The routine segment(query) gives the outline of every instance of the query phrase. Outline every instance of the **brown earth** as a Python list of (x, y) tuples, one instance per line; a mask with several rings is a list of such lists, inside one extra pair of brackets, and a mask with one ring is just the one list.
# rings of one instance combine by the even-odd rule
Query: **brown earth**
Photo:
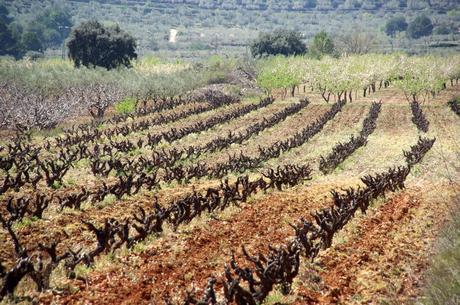
[[(222, 276), (223, 269), (233, 250), (240, 261), (242, 244), (251, 253), (259, 252), (266, 253), (268, 244), (280, 245), (293, 235), (289, 225), (301, 217), (310, 217), (310, 213), (330, 204), (329, 189), (357, 185), (362, 175), (378, 171), (403, 161), (402, 149), (406, 150), (417, 141), (418, 132), (411, 121), (410, 109), (402, 94), (393, 88), (382, 90), (367, 98), (359, 99), (350, 104), (316, 136), (307, 143), (267, 163), (270, 167), (283, 163), (311, 163), (314, 169), (314, 180), (288, 190), (259, 194), (245, 204), (199, 218), (173, 232), (169, 227), (160, 236), (152, 237), (138, 245), (133, 251), (124, 250), (97, 258), (95, 267), (81, 270), (81, 280), (69, 280), (56, 276), (56, 287), (65, 288), (62, 293), (58, 289), (40, 294), (27, 292), (46, 304), (162, 304), (162, 297), (166, 295), (178, 299), (189, 289), (202, 290), (209, 275)], [(323, 252), (314, 263), (303, 262), (301, 274), (296, 281), (291, 296), (278, 297), (288, 304), (409, 304), (414, 303), (424, 282), (423, 276), (436, 234), (440, 230), (449, 200), (448, 194), (453, 187), (449, 182), (449, 177), (458, 177), (460, 166), (455, 157), (458, 152), (458, 118), (444, 105), (448, 98), (460, 89), (451, 86), (438, 97), (422, 106), (431, 124), (429, 135), (439, 138), (434, 147), (409, 177), (407, 190), (377, 201), (367, 214), (357, 216), (335, 239), (333, 247)], [(65, 240), (63, 246), (92, 247), (95, 238), (80, 224), (82, 219), (99, 222), (106, 217), (124, 218), (138, 206), (150, 206), (153, 193), (144, 192), (136, 196), (97, 208), (89, 207), (82, 212), (51, 213), (44, 219), (18, 229), (20, 237), (32, 245), (40, 241), (58, 238)], [(382, 99), (383, 105), (375, 133), (369, 137), (368, 145), (354, 153), (331, 175), (323, 176), (316, 170), (319, 156), (329, 151), (339, 141), (343, 141), (360, 129), (361, 123), (373, 99)], [(252, 155), (259, 146), (274, 143), (312, 122), (329, 108), (314, 95), (309, 96), (313, 103), (296, 115), (244, 143), (214, 154), (202, 156), (209, 163), (222, 159), (229, 153), (241, 150)], [(251, 123), (258, 115), (252, 114), (213, 130), (187, 137), (172, 146), (203, 141), (228, 130)], [(215, 180), (204, 180), (185, 185), (174, 185), (155, 193), (163, 203), (189, 191), (192, 186), (205, 187), (219, 182)], [(5, 261), (12, 252), (10, 243), (1, 242), (0, 257)], [(281, 106), (278, 102), (261, 112), (268, 114)], [(196, 116), (181, 123), (190, 124), (202, 116)], [(69, 239), (62, 232), (63, 228), (69, 233)], [(279, 292), (275, 291), (272, 296), (274, 301)]]

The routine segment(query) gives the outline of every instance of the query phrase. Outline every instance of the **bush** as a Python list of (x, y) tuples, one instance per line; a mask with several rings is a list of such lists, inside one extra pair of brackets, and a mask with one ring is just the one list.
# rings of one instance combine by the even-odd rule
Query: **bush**
[(220, 84), (228, 82), (230, 73), (236, 69), (236, 61), (231, 59), (227, 59), (217, 56), (212, 56), (203, 64), (204, 72), (204, 76), (207, 81), (207, 84)]
[(127, 114), (135, 112), (136, 108), (136, 100), (133, 98), (125, 98), (124, 100), (119, 102), (115, 104), (115, 110), (117, 114)]
[(433, 33), (437, 35), (447, 35), (452, 33), (452, 29), (445, 25), (439, 25), (441, 26), (437, 26), (434, 30)]
[(136, 43), (132, 36), (120, 29), (118, 25), (106, 27), (96, 21), (89, 21), (82, 24), (73, 30), (71, 34), (70, 39), (67, 44), (69, 51), (69, 58), (73, 60), (76, 67), (84, 66), (89, 67), (101, 66), (107, 69), (112, 69), (121, 66), (131, 67), (131, 60), (138, 57), (135, 51)]
[[(239, 96), (235, 95), (239, 92), (228, 92), (221, 86), (212, 85), (206, 87), (195, 90), (189, 94), (188, 99), (191, 102), (195, 101), (206, 102), (218, 106), (228, 105), (240, 102)], [(232, 88), (231, 91), (235, 91)]]
[(395, 36), (397, 32), (402, 32), (406, 30), (408, 26), (405, 17), (401, 16), (396, 16), (398, 17), (394, 17), (387, 21), (387, 22), (385, 26), (385, 33), (389, 36), (393, 37)]
[(210, 45), (200, 42), (192, 42), (189, 47), (191, 51), (192, 50), (197, 51), (206, 50), (210, 50), (212, 49)]
[(254, 41), (250, 46), (252, 55), (255, 57), (262, 57), (268, 55), (278, 55), (278, 54), (287, 56), (290, 55), (303, 55), (306, 51), (306, 46), (302, 40), (302, 36), (300, 32), (293, 31), (287, 30), (277, 30), (272, 33), (268, 33), (260, 34), (257, 40)]
[(407, 33), (410, 38), (417, 39), (422, 37), (431, 35), (433, 30), (433, 25), (431, 21), (427, 16), (423, 15), (417, 17), (409, 24), (407, 29)]

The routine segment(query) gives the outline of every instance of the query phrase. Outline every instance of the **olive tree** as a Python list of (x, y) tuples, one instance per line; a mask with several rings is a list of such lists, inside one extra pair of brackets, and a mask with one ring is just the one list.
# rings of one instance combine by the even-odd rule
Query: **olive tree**
[(385, 25), (385, 32), (388, 36), (395, 37), (395, 36), (398, 32), (402, 32), (406, 30), (408, 26), (408, 25), (404, 16), (397, 16), (390, 19), (389, 19)]
[(97, 21), (89, 21), (81, 24), (71, 32), (70, 38), (67, 44), (69, 51), (69, 58), (74, 61), (76, 67), (84, 66), (89, 67), (99, 66), (108, 69), (112, 69), (121, 66), (131, 67), (131, 60), (137, 58), (136, 50), (136, 43), (134, 38), (126, 32), (120, 29), (118, 25), (106, 27)]
[(433, 25), (431, 21), (427, 16), (423, 15), (416, 17), (408, 26), (407, 31), (407, 35), (411, 38), (417, 39), (422, 37), (431, 35), (433, 30)]
[(250, 46), (252, 55), (255, 57), (262, 57), (268, 55), (300, 55), (306, 53), (306, 45), (302, 40), (302, 36), (300, 32), (293, 31), (287, 30), (276, 30), (271, 33), (262, 33)]

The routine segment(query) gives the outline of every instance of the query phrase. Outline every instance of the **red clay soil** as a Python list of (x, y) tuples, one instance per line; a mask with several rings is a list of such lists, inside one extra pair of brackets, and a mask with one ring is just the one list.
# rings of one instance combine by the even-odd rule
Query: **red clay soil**
[[(414, 214), (420, 207), (421, 201), (406, 192), (397, 195), (392, 199), (380, 206), (373, 216), (364, 218), (356, 227), (357, 233), (351, 235), (347, 241), (335, 246), (323, 253), (315, 264), (321, 267), (315, 275), (320, 281), (319, 289), (313, 289), (302, 283), (297, 292), (297, 301), (293, 304), (370, 304), (388, 301), (395, 304), (410, 303), (414, 301), (421, 283), (420, 276), (426, 266), (426, 239), (431, 233), (423, 236), (425, 240), (414, 238), (416, 229), (409, 223), (419, 221)], [(316, 273), (311, 269), (302, 274), (301, 278), (312, 278), (311, 274), (304, 273)]]
[[(80, 222), (84, 219), (93, 223), (102, 223), (102, 219), (109, 217), (122, 221), (134, 211), (139, 206), (150, 209), (152, 202), (150, 191), (146, 197), (138, 196), (136, 198), (111, 204), (99, 210), (96, 206), (75, 214), (62, 214), (54, 215), (50, 221), (40, 221), (29, 226), (18, 229), (18, 235), (20, 239), (28, 248), (32, 249), (37, 246), (37, 241), (48, 242), (51, 240), (64, 241), (59, 244), (60, 249), (72, 248), (86, 246), (92, 247), (94, 237), (90, 234), (82, 235), (86, 230), (85, 226)], [(164, 197), (181, 197), (182, 193), (189, 192), (190, 184), (187, 188), (183, 187), (155, 192), (161, 202), (170, 202), (172, 198), (162, 198)], [(0, 259), (5, 262), (11, 262), (13, 250), (13, 244), (8, 242), (5, 247), (0, 248)], [(78, 186), (73, 186), (62, 190), (54, 191), (61, 196), (67, 193), (72, 193), (81, 188)], [(305, 120), (300, 120), (296, 117), (287, 120), (291, 125), (293, 120), (295, 124), (299, 124), (306, 125)], [(201, 187), (199, 182), (193, 184), (197, 190), (209, 185), (210, 181), (202, 181)], [(320, 106), (313, 113), (320, 110), (325, 111), (329, 106)], [(6, 232), (0, 231), (0, 238), (6, 238)], [(308, 109), (306, 115), (311, 116), (312, 112)], [(65, 237), (64, 228), (70, 237)], [(278, 125), (270, 130), (275, 130), (280, 127)], [(212, 184), (219, 183), (216, 179)], [(87, 189), (90, 189), (86, 180)], [(178, 193), (174, 196), (169, 195)], [(70, 232), (68, 228), (71, 228)]]
[(200, 228), (178, 234), (170, 234), (164, 238), (160, 238), (142, 254), (133, 254), (120, 258), (121, 263), (113, 269), (93, 272), (87, 282), (78, 284), (80, 292), (62, 298), (58, 296), (41, 301), (47, 303), (78, 304), (160, 304), (162, 297), (167, 294), (171, 296), (178, 295), (191, 288), (189, 284), (205, 285), (208, 277), (213, 274), (219, 278), (222, 274), (224, 265), (229, 260), (232, 250), (238, 250), (236, 257), (240, 257), (240, 248), (243, 244), (251, 254), (259, 251), (266, 253), (268, 244), (281, 244), (292, 235), (292, 231), (286, 222), (293, 222), (302, 216), (308, 217), (309, 212), (324, 205), (323, 199), (314, 201), (304, 188), (290, 194), (276, 193), (269, 196), (261, 202), (244, 205), (241, 211), (227, 220), (210, 220), (205, 224), (199, 224)]
[[(252, 253), (259, 252), (266, 253), (267, 245), (284, 243), (293, 234), (287, 224), (301, 217), (309, 217), (309, 212), (324, 206), (324, 200), (315, 200), (303, 189), (296, 193), (284, 194), (276, 193), (261, 202), (245, 205), (240, 212), (224, 220), (210, 220), (194, 229), (160, 238), (141, 254), (132, 254), (120, 258), (120, 262), (109, 270), (103, 270), (92, 272), (86, 283), (81, 282), (77, 285), (80, 291), (74, 294), (65, 296), (50, 296), (40, 300), (45, 303), (65, 304), (162, 304), (163, 295), (179, 296), (186, 290), (191, 290), (191, 282), (201, 289), (210, 275), (221, 277), (224, 265), (229, 259), (231, 249), (237, 250), (236, 257), (242, 262), (240, 247), (244, 245)], [(302, 270), (294, 289), (295, 304), (370, 304), (377, 300), (390, 300), (405, 304), (416, 297), (421, 283), (420, 276), (426, 268), (426, 248), (434, 232), (420, 235), (433, 216), (428, 204), (406, 191), (391, 198), (365, 215), (353, 220), (344, 230), (345, 241), (322, 253), (315, 263), (316, 269)], [(311, 279), (316, 277), (320, 282), (319, 289), (311, 289)], [(424, 215), (418, 228), (420, 213)]]
[[(324, 196), (334, 186), (328, 184), (311, 187), (301, 186), (282, 193), (277, 192), (267, 195), (251, 204), (244, 204), (240, 210), (232, 215), (225, 211), (216, 218), (203, 217), (196, 226), (181, 227), (178, 232), (167, 232), (155, 239), (146, 242), (141, 253), (132, 251), (127, 254), (117, 253), (113, 259), (104, 256), (97, 259), (96, 270), (90, 272), (86, 281), (75, 280), (69, 283), (78, 290), (68, 289), (74, 293), (61, 295), (56, 291), (40, 295), (40, 303), (49, 304), (163, 304), (162, 297), (167, 294), (173, 297), (182, 295), (194, 283), (201, 290), (210, 274), (220, 278), (233, 250), (237, 251), (236, 256), (241, 259), (240, 248), (243, 244), (250, 253), (261, 252), (266, 254), (268, 244), (282, 244), (294, 234), (288, 224), (302, 217), (310, 218), (310, 212), (325, 206)], [(405, 302), (415, 295), (419, 281), (418, 276), (424, 268), (427, 254), (424, 250), (430, 238), (412, 230), (426, 230), (418, 226), (418, 214), (423, 212), (424, 220), (420, 224), (427, 226), (426, 217), (431, 217), (434, 213), (427, 200), (418, 200), (414, 192), (405, 191), (369, 212), (367, 216), (353, 220), (344, 230), (345, 241), (324, 252), (315, 263), (317, 271), (304, 270), (296, 283), (293, 293), (296, 297), (296, 304), (376, 303), (372, 300), (390, 299)], [(306, 122), (302, 114), (285, 121), (267, 134), (256, 136), (260, 141), (269, 143), (277, 138), (285, 136), (287, 129), (291, 132)], [(97, 215), (85, 217), (96, 218), (108, 215), (120, 215), (127, 210), (109, 206), (100, 211), (94, 211)], [(57, 232), (61, 231), (60, 225), (65, 226), (69, 224), (69, 218), (75, 217), (74, 221), (85, 216), (65, 215), (53, 224)], [(79, 235), (68, 240), (68, 245), (77, 241), (88, 242), (83, 231), (78, 228), (75, 233)], [(38, 242), (39, 235), (31, 229), (23, 229), (27, 234), (34, 238), (33, 243)], [(321, 283), (313, 288), (308, 280), (313, 275)], [(312, 105), (316, 113), (326, 111), (327, 107)], [(249, 151), (257, 146), (250, 143), (244, 149)], [(433, 236), (433, 228), (428, 228), (425, 235)], [(398, 127), (395, 121), (390, 120), (393, 129)], [(402, 108), (407, 116), (408, 109)]]

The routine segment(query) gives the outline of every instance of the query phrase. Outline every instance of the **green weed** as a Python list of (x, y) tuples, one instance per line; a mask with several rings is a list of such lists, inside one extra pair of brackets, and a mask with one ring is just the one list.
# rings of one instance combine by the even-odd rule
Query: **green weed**
[(35, 216), (31, 216), (33, 217), (24, 217), (18, 222), (14, 225), (14, 228), (17, 229), (24, 228), (30, 226), (35, 222), (39, 220), (39, 218)]
[(135, 111), (136, 107), (136, 100), (133, 98), (125, 98), (124, 100), (119, 102), (115, 104), (115, 110), (117, 114), (127, 114), (132, 113)]

